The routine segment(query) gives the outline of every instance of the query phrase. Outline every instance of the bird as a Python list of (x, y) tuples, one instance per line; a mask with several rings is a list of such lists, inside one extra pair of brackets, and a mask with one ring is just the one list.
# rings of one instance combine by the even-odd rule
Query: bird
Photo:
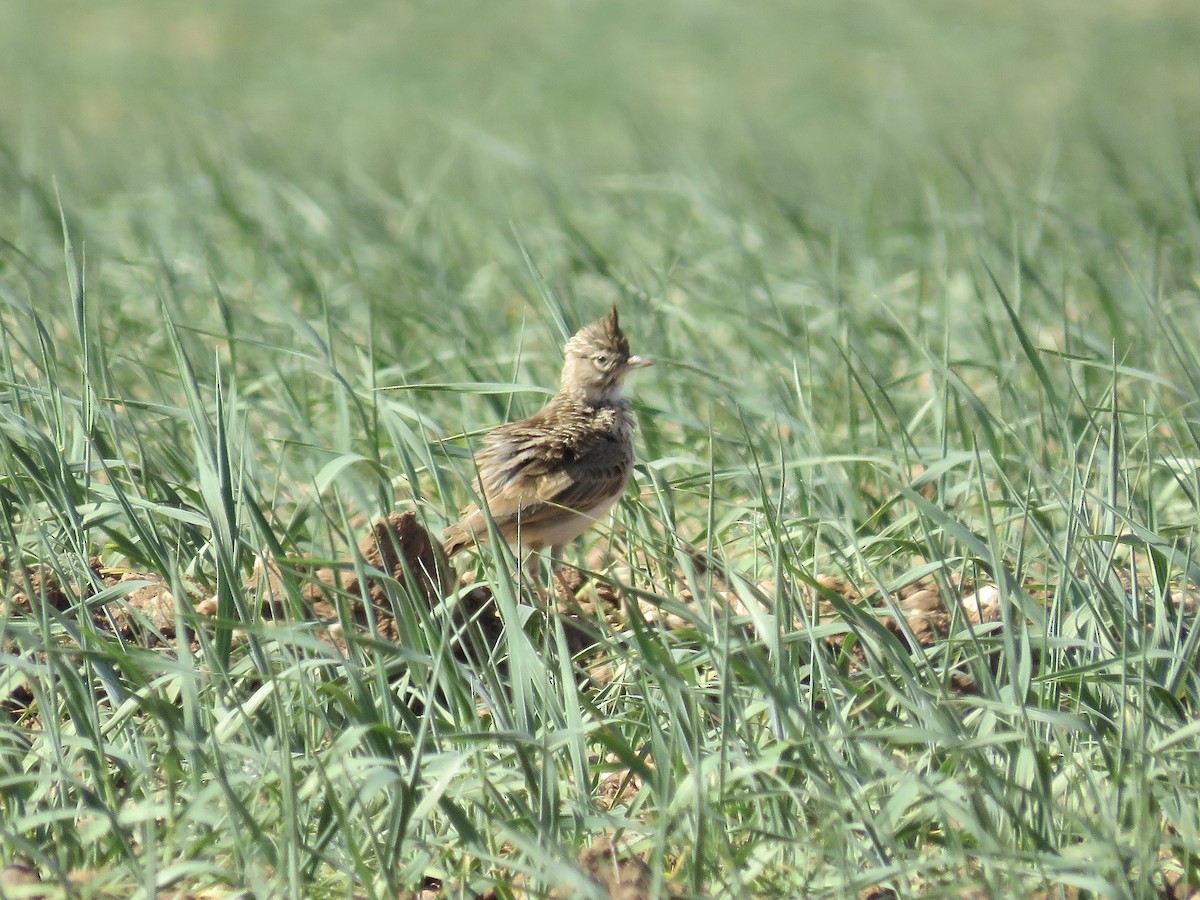
[(622, 394), (623, 380), (633, 371), (653, 364), (653, 359), (632, 354), (615, 306), (607, 316), (578, 330), (564, 345), (565, 359), (557, 392), (540, 411), (525, 419), (493, 427), (483, 438), (483, 447), (474, 457), (478, 475), (474, 489), (483, 502), (465, 507), (459, 520), (443, 531), (443, 550), (448, 558), (489, 538), (488, 518), (509, 545), (536, 567), (539, 553), (549, 547), (553, 573), (565, 546), (598, 522), (621, 497), (630, 477), (634, 460), (632, 437), (634, 425), (631, 403)]

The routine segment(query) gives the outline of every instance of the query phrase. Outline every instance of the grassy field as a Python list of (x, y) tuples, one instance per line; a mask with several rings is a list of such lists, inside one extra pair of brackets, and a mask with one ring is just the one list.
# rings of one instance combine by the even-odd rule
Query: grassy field
[[(736, 897), (1183, 897), (1200, 888), (1200, 409), (1200, 18), (1187, 2), (818, 3), (216, 4), (63, 3), (0, 8), (0, 896), (197, 897), (616, 896)], [(567, 551), (583, 586), (551, 606), (493, 547), (455, 561), (475, 582), (429, 591), (363, 542), (373, 521), (409, 511), (434, 535), (471, 499), (470, 448), (489, 425), (535, 410), (555, 384), (564, 336), (616, 305), (634, 349), (658, 361), (630, 381), (639, 421), (636, 478), (611, 518)]]

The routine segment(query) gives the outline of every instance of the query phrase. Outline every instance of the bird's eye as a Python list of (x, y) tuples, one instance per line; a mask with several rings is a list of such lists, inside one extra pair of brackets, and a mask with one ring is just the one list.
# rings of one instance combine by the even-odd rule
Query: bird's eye
[(596, 363), (601, 366), (607, 366), (609, 362), (609, 357), (605, 355), (600, 355), (595, 358)]

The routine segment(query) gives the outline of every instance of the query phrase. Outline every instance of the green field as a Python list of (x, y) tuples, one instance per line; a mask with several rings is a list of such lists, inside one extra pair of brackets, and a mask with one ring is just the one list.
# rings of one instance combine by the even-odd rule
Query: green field
[[(0, 897), (1176, 897), (1200, 888), (1200, 12), (1184, 0), (821, 4), (813, 2), (157, 3), (10, 0), (0, 17)], [(638, 417), (636, 476), (613, 515), (567, 550), (581, 587), (573, 601), (517, 577), (512, 554), (489, 546), (454, 560), (467, 579), (427, 596), (418, 577), (359, 543), (382, 516), (409, 512), (435, 536), (472, 497), (471, 449), (489, 426), (536, 410), (556, 383), (564, 337), (616, 305), (634, 350), (658, 361), (629, 381)]]

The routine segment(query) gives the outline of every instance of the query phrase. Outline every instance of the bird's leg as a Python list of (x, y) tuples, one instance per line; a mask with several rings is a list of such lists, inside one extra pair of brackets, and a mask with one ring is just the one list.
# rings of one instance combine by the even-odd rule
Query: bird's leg
[(537, 550), (529, 551), (525, 559), (524, 564), (526, 580), (529, 585), (536, 587), (541, 581), (540, 553)]
[(563, 569), (562, 556), (565, 545), (552, 546), (550, 552), (551, 574), (550, 590), (553, 592), (556, 583), (562, 590), (564, 600), (569, 600), (575, 595)]
[[(541, 555), (537, 550), (529, 552), (524, 561), (524, 572), (527, 584), (531, 586), (538, 595), (542, 595), (541, 587), (548, 587), (544, 597), (548, 603), (554, 600), (555, 594), (555, 582), (558, 571), (557, 564), (562, 547), (551, 548), (550, 555), (550, 566), (551, 570), (550, 581), (548, 585), (542, 580)], [(561, 579), (557, 582), (565, 586)], [(571, 596), (568, 590), (567, 596)]]

